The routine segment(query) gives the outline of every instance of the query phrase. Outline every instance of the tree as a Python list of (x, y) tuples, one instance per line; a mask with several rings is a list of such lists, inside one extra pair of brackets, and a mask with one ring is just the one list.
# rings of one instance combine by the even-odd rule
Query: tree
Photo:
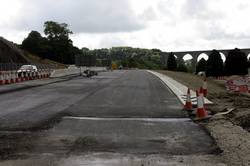
[(216, 76), (214, 77), (222, 76), (223, 74), (223, 61), (220, 54), (217, 50), (212, 50), (211, 55), (210, 53), (209, 57), (207, 61), (206, 74), (208, 76)]
[(49, 40), (59, 39), (66, 38), (64, 39), (69, 39), (69, 35), (73, 33), (68, 27), (69, 26), (65, 23), (60, 23), (62, 24), (52, 21), (46, 21), (44, 24), (44, 29), (45, 27), (44, 32), (46, 36), (47, 36)]
[(225, 71), (226, 75), (244, 75), (248, 74), (248, 64), (247, 57), (245, 53), (236, 48), (233, 50), (229, 51), (227, 58), (225, 62)]
[(23, 40), (21, 47), (23, 49), (30, 52), (31, 53), (36, 54), (42, 58), (46, 58), (48, 55), (51, 49), (46, 38), (42, 37), (40, 33), (36, 31), (31, 31), (28, 36), (28, 37)]
[(178, 60), (177, 58), (177, 66), (178, 66), (176, 70), (180, 72), (188, 72), (188, 69), (183, 58), (179, 58)]
[(47, 37), (49, 43), (53, 49), (51, 60), (52, 59), (58, 61), (62, 63), (70, 64), (74, 62), (74, 55), (72, 55), (72, 50), (75, 50), (74, 46), (73, 48), (72, 40), (69, 39), (69, 35), (72, 34), (72, 31), (70, 31), (67, 24), (63, 23), (60, 23), (62, 24), (52, 21), (48, 21), (44, 23), (44, 32)]
[(128, 61), (128, 67), (131, 68), (136, 68), (137, 66), (137, 64), (134, 58), (129, 58)]
[(183, 63), (182, 63), (178, 65), (177, 70), (177, 71), (182, 72), (188, 72), (188, 70), (187, 66)]
[(250, 68), (250, 57), (248, 60), (248, 68)]
[(177, 68), (177, 64), (176, 59), (173, 53), (170, 53), (167, 61), (167, 69), (170, 70), (175, 71)]
[(197, 74), (202, 71), (206, 71), (207, 62), (203, 57), (198, 63), (196, 67), (196, 74)]

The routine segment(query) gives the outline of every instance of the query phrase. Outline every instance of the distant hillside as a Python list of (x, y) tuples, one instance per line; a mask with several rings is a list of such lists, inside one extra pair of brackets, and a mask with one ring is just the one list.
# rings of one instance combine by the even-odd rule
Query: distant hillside
[(40, 57), (36, 55), (30, 53), (26, 51), (24, 51), (24, 56), (28, 59), (29, 59), (30, 62), (34, 64), (47, 64), (52, 65), (57, 68), (65, 68), (66, 66), (67, 65), (63, 64), (47, 59), (43, 59)]
[(2, 37), (0, 37), (0, 63), (28, 63), (30, 62), (25, 56), (21, 50), (13, 43), (7, 40)]
[(7, 40), (2, 37), (0, 37), (0, 63), (14, 63), (18, 64), (22, 63), (29, 64), (47, 64), (55, 66), (57, 68), (65, 68), (65, 65), (51, 60), (46, 59), (42, 59), (39, 57), (28, 52), (24, 51), (20, 49), (12, 42)]

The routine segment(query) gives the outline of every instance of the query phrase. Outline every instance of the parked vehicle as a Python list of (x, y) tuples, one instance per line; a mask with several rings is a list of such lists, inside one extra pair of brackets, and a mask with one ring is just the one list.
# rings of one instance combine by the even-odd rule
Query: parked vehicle
[(88, 78), (89, 77), (96, 75), (97, 77), (98, 73), (96, 71), (90, 70), (89, 71), (88, 69), (84, 71), (84, 72)]
[(38, 70), (36, 66), (34, 65), (25, 65), (21, 66), (19, 70), (17, 71), (19, 78), (22, 74), (23, 72), (23, 75), (27, 76), (34, 75), (32, 76), (37, 76), (38, 72)]

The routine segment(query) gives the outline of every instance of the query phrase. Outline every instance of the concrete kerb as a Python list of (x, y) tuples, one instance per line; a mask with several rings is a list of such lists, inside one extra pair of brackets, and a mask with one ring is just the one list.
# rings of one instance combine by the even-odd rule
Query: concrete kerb
[[(184, 85), (167, 76), (160, 73), (149, 70), (146, 71), (154, 75), (159, 78), (162, 82), (166, 84), (169, 88), (177, 97), (183, 105), (185, 105), (186, 95), (188, 89), (189, 88)], [(197, 105), (196, 92), (195, 93), (192, 89), (190, 92), (191, 93), (191, 97), (192, 103), (193, 105)], [(204, 98), (204, 101), (206, 105), (214, 104), (211, 101), (206, 98)]]

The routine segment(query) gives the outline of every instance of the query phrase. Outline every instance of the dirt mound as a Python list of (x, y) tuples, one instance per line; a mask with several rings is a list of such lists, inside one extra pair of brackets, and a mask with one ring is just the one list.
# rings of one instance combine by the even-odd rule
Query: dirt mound
[(7, 40), (2, 37), (0, 37), (0, 63), (28, 63), (29, 61), (24, 55), (22, 51), (13, 43)]
[(13, 68), (13, 64), (28, 64), (43, 65), (49, 65), (53, 67), (54, 68), (63, 68), (67, 67), (63, 64), (47, 59), (43, 59), (36, 55), (31, 54), (28, 52), (24, 50), (19, 49), (17, 45), (12, 42), (7, 40), (0, 36), (0, 66), (3, 65), (0, 68), (7, 70), (11, 70), (12, 69), (16, 67), (15, 65)]

